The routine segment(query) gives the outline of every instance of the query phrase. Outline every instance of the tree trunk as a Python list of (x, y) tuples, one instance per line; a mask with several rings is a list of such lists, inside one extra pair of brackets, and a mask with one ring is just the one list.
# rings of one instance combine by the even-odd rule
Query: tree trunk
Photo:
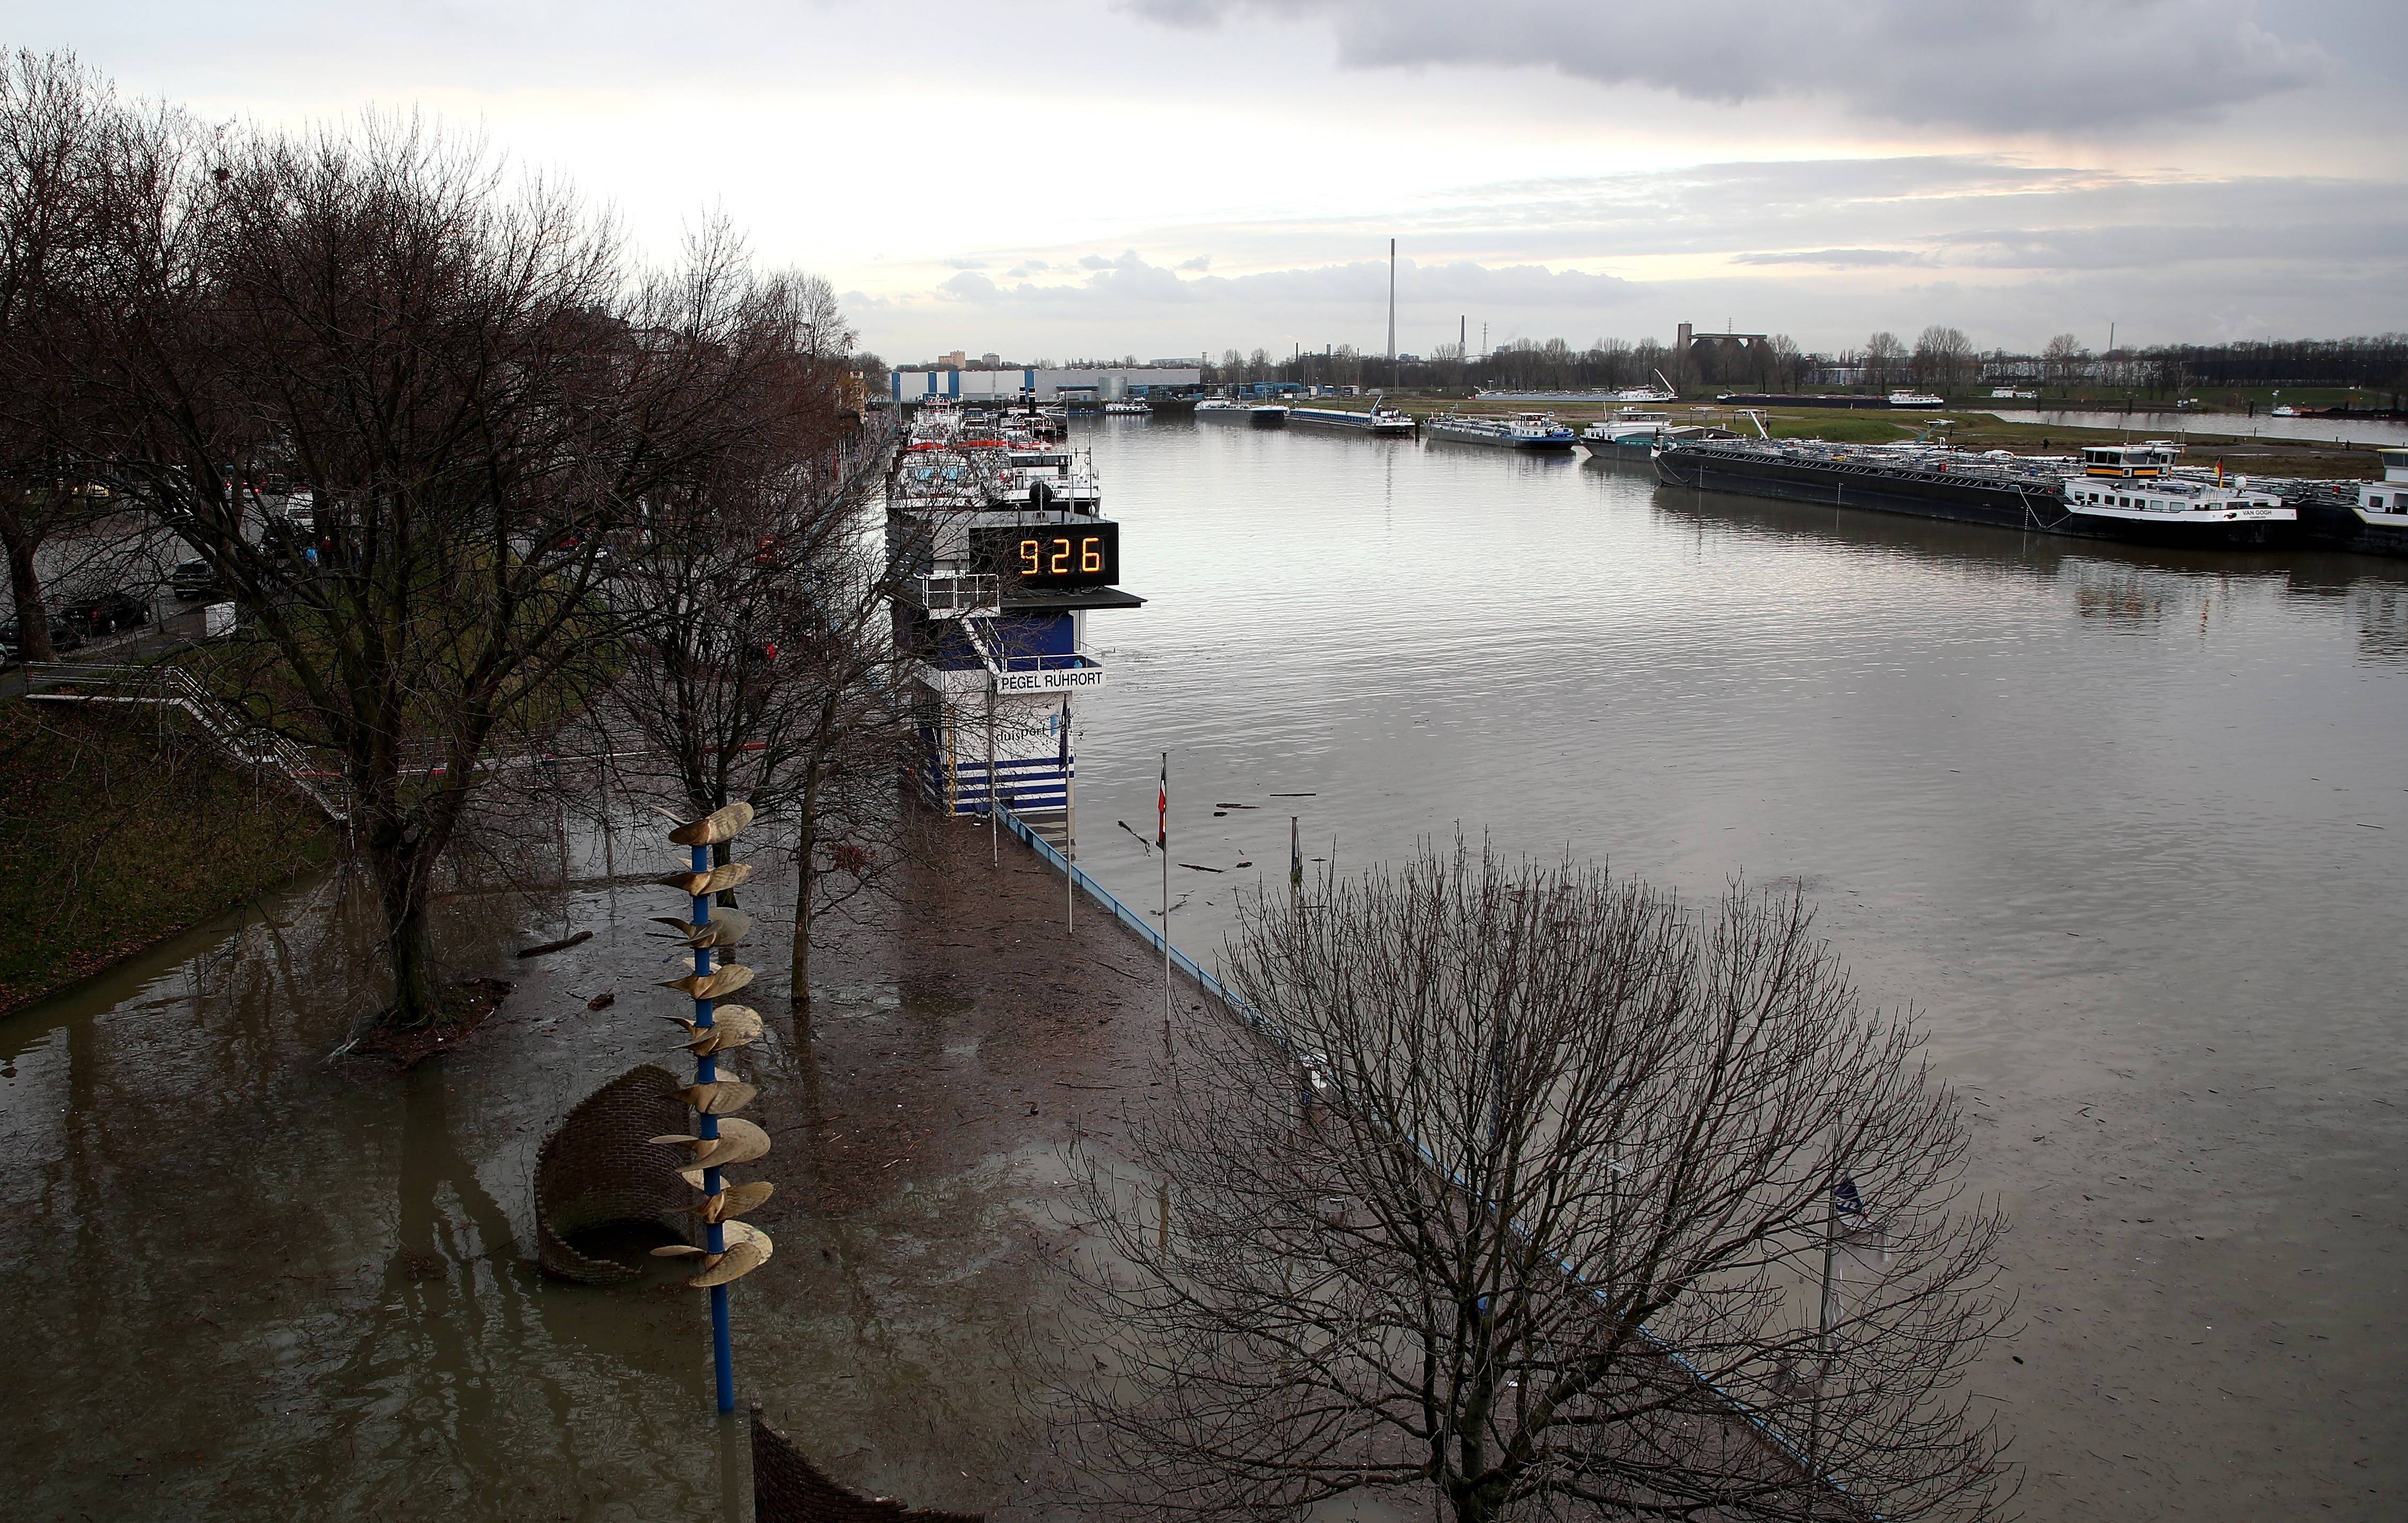
[(24, 662), (51, 662), (55, 658), (36, 557), (41, 539), (13, 509), (0, 509), (0, 543), (5, 543), (19, 632), (19, 657)]
[(421, 1030), (441, 1019), (441, 991), (433, 952), (428, 899), (421, 854), (399, 844), (384, 849), (372, 849), (368, 855), (383, 912), (386, 948), (394, 980), (393, 1003), (384, 1023), (398, 1030)]
[[(731, 843), (723, 841), (712, 844), (710, 851), (713, 868), (726, 866), (731, 858)], [(725, 908), (738, 908), (738, 904), (733, 887), (720, 890), (713, 899), (715, 905)]]
[(796, 1020), (797, 1040), (808, 1040), (810, 1000), (810, 970), (816, 876), (817, 813), (821, 783), (821, 768), (814, 762), (808, 771), (801, 797), (796, 857), (796, 880), (795, 923), (790, 959), (790, 999)]

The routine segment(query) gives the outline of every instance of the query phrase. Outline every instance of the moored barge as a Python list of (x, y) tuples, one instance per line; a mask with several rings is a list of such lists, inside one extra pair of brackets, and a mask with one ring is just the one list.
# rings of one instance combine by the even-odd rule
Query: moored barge
[(2069, 475), (2063, 465), (2006, 455), (1906, 447), (1861, 448), (1816, 442), (1734, 440), (1668, 444), (1654, 456), (1658, 478), (1667, 483), (1773, 498), (1949, 520), (2028, 532), (2203, 549), (2280, 549), (2299, 543), (2299, 513), (2272, 493), (2250, 489), (2243, 479), (2228, 484), (2176, 477), (2172, 467), (2180, 447), (2163, 443), (2086, 448), (2080, 475)]
[(1426, 423), (1426, 432), (1433, 438), (1538, 453), (1570, 451), (1578, 441), (1574, 431), (1557, 422), (1550, 412), (1524, 411), (1502, 417), (1451, 413), (1432, 415)]

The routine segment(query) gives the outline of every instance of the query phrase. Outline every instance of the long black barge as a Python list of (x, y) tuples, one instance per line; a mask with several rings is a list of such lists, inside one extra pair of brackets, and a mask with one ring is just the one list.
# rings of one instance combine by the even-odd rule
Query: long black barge
[(2299, 545), (2298, 514), (2272, 495), (2168, 479), (2089, 481), (2034, 464), (1944, 452), (1863, 450), (1827, 444), (1729, 440), (1669, 444), (1654, 456), (1658, 480), (1677, 486), (1974, 524), (2024, 532), (2202, 549), (2273, 549)]

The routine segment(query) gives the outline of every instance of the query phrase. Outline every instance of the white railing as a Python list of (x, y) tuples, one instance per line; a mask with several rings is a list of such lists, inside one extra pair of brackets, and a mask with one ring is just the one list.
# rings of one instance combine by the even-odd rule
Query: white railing
[(330, 774), (294, 741), (260, 725), (216, 696), (183, 668), (168, 664), (150, 666), (55, 663), (38, 663), (26, 666), (28, 700), (136, 704), (175, 709), (186, 713), (219, 748), (242, 766), (275, 768), (336, 822), (347, 822), (348, 808), (329, 783)]
[(992, 617), (1001, 612), (999, 577), (988, 573), (953, 576), (922, 576), (913, 579), (914, 595), (921, 607), (934, 618)]

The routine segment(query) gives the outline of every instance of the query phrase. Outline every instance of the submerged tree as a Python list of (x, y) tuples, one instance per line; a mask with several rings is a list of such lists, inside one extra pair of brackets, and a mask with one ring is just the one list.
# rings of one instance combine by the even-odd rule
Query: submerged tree
[(2003, 1315), (1989, 1289), (1998, 1216), (1959, 1198), (1966, 1129), (1954, 1099), (1920, 1067), (1911, 1026), (1869, 1015), (1796, 899), (1738, 892), (1703, 910), (1598, 869), (1518, 868), (1458, 848), (1337, 887), (1309, 907), (1274, 893), (1245, 909), (1227, 977), (1262, 1024), (1194, 1030), (1165, 1067), (1160, 1099), (1132, 1117), (1133, 1161), (1165, 1185), (1166, 1212), (1129, 1211), (1100, 1169), (1088, 1173), (1088, 1204), (1113, 1255), (1077, 1273), (1100, 1365), (1057, 1374), (1055, 1416), (1071, 1462), (1121, 1510), (1272, 1516), (1355, 1490), (1430, 1498), (1461, 1521), (1597, 1507), (1630, 1516), (1981, 1517), (2009, 1490), (1993, 1431), (1955, 1387)]

